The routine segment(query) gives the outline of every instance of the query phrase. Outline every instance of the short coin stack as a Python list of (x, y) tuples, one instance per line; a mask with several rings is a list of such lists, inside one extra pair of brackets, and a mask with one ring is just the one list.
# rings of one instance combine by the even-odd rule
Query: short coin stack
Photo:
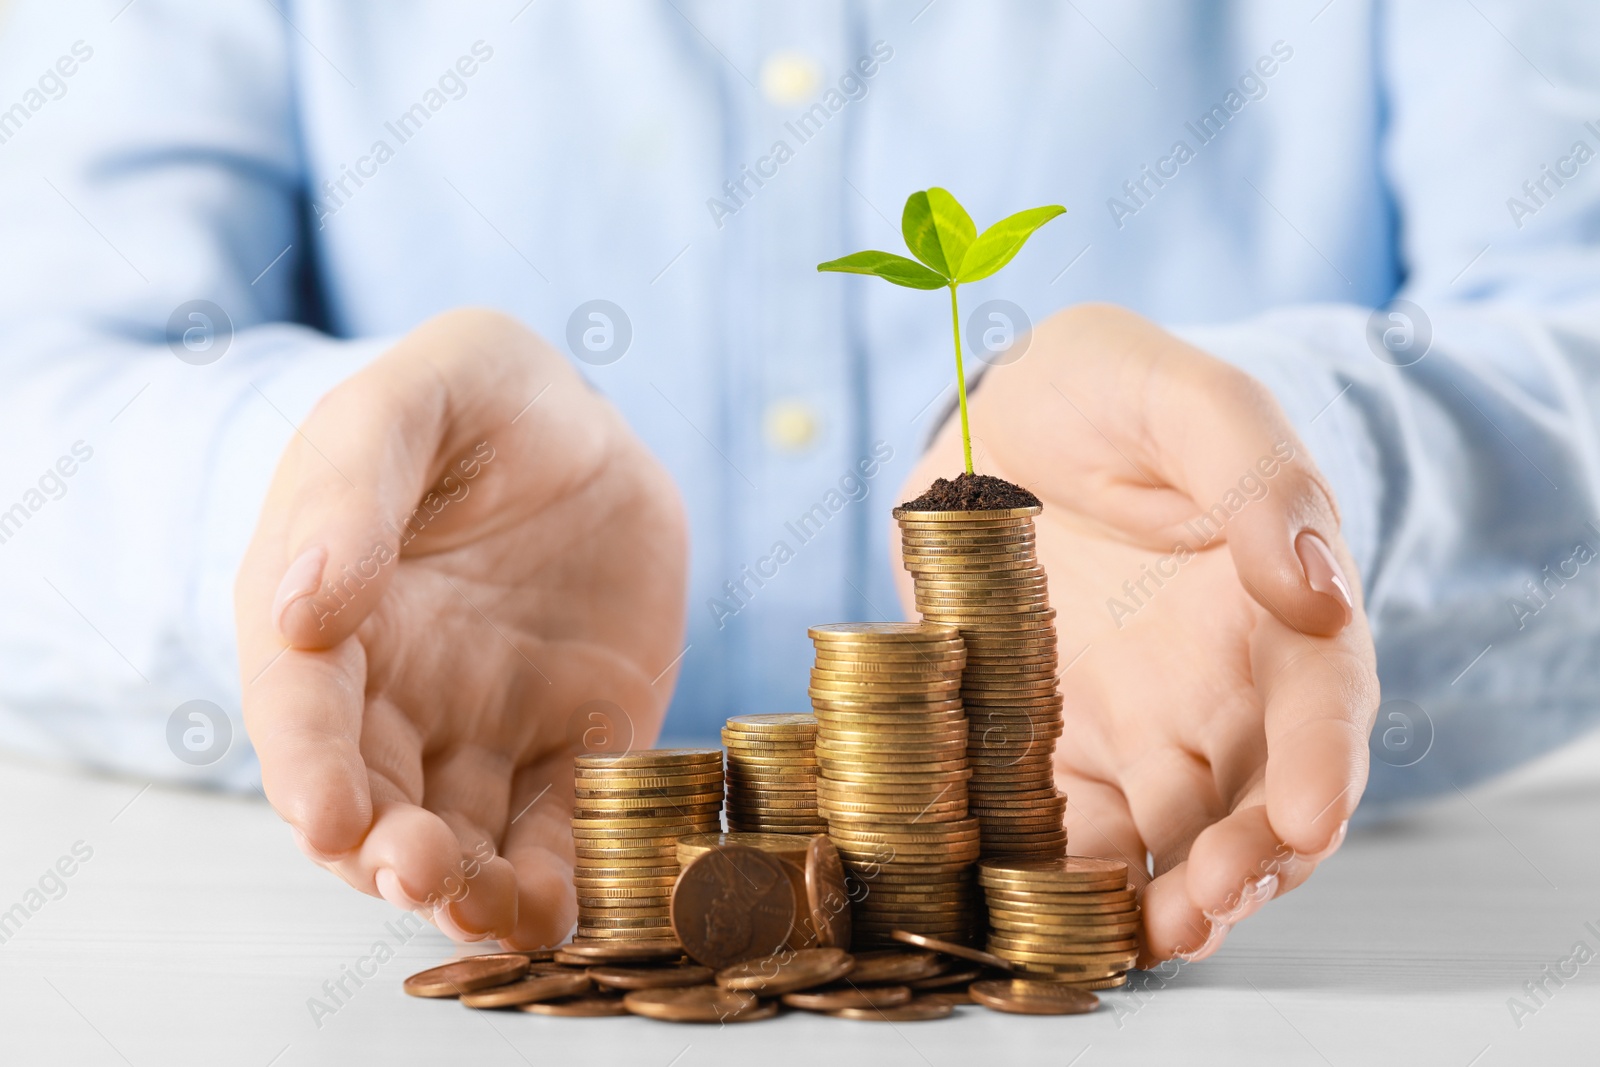
[(978, 865), (978, 879), (987, 899), (990, 929), (987, 950), (1031, 977), (1044, 977), (1088, 990), (1122, 986), (1136, 961), (1139, 911), (1133, 890), (1127, 886), (1127, 866), (1122, 861), (1069, 856), (1057, 859), (987, 858)]
[(1066, 853), (1065, 798), (1054, 789), (1052, 763), (1055, 742), (1062, 732), (1062, 696), (1058, 693), (1055, 612), (1049, 606), (1045, 574), (1035, 554), (1034, 507), (980, 511), (920, 511), (897, 508), (904, 562), (913, 577), (917, 606), (926, 622), (957, 626), (967, 654), (960, 690), (968, 721), (969, 807), (981, 824), (982, 853), (1050, 857)]
[(585, 755), (575, 759), (575, 805), (571, 824), (576, 853), (575, 883), (579, 906), (578, 939), (671, 939), (670, 898), (678, 872), (677, 841), (681, 836), (719, 831), (723, 793), (722, 752), (717, 749), (664, 749), (626, 753)]
[(817, 652), (809, 690), (817, 722), (818, 809), (828, 822), (828, 834), (859, 888), (853, 891), (856, 945), (888, 944), (895, 928), (965, 943), (974, 936), (977, 898), (970, 864), (979, 856), (979, 826), (967, 813), (967, 729), (960, 697), (963, 644), (954, 627), (915, 623), (820, 625), (809, 630)]
[(727, 751), (727, 812), (730, 831), (793, 834), (826, 834), (827, 822), (818, 814), (816, 797), (817, 765), (815, 750), (817, 722), (812, 714), (760, 714), (729, 717), (721, 735)]

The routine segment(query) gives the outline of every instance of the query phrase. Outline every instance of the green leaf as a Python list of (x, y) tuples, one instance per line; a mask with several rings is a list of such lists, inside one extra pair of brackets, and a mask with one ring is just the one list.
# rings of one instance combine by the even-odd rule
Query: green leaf
[(909, 248), (917, 258), (949, 280), (956, 279), (964, 257), (976, 236), (976, 227), (966, 211), (952, 195), (942, 188), (934, 187), (922, 192), (916, 192), (908, 198), (902, 215), (902, 232)]
[(818, 272), (841, 272), (874, 275), (901, 286), (926, 290), (942, 288), (948, 284), (947, 279), (915, 261), (900, 255), (879, 251), (864, 251), (819, 264)]
[(1035, 231), (1052, 219), (1067, 212), (1061, 205), (1051, 205), (1018, 212), (990, 226), (975, 240), (967, 251), (955, 280), (961, 283), (977, 281), (994, 274), (1011, 260)]

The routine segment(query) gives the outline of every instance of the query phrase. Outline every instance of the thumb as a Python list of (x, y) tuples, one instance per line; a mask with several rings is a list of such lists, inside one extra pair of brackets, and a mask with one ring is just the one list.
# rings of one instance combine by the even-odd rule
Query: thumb
[(1204, 380), (1177, 384), (1175, 400), (1158, 419), (1175, 427), (1161, 464), (1195, 503), (1198, 514), (1182, 527), (1192, 550), (1225, 539), (1241, 582), (1255, 600), (1285, 624), (1303, 633), (1332, 637), (1352, 621), (1356, 604), (1354, 563), (1343, 546), (1333, 493), (1276, 401), (1263, 385), (1232, 367), (1204, 355), (1193, 368)]
[(381, 359), (327, 394), (314, 408), (284, 453), (262, 512), (278, 518), (281, 573), (268, 608), (272, 628), (293, 648), (327, 650), (352, 634), (380, 600), (394, 573), (416, 509), (428, 506), (427, 490), (443, 432), (444, 415), (437, 388), (409, 381), (404, 362)]

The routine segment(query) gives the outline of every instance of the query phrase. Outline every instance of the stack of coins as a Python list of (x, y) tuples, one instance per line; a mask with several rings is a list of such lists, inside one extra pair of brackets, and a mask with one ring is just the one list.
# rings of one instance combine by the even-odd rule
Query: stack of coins
[(669, 899), (678, 873), (677, 842), (681, 836), (719, 831), (723, 792), (722, 753), (717, 749), (663, 749), (620, 754), (590, 754), (575, 759), (575, 805), (571, 824), (576, 853), (575, 882), (579, 907), (578, 938), (673, 939)]
[(1055, 613), (1049, 606), (1045, 574), (1036, 556), (1033, 517), (1042, 510), (1037, 506), (1005, 510), (928, 512), (897, 508), (904, 562), (913, 577), (916, 603), (924, 621), (957, 627), (967, 652), (960, 691), (968, 722), (969, 810), (980, 820), (983, 855), (1062, 856), (1066, 850), (1065, 799), (1054, 787), (1052, 765), (1055, 742), (1062, 732), (1062, 698), (1058, 691)]
[(730, 831), (793, 834), (822, 834), (828, 826), (818, 813), (816, 797), (817, 766), (815, 753), (816, 719), (812, 714), (766, 714), (729, 717), (721, 735), (727, 751), (727, 812)]
[(855, 945), (888, 944), (896, 928), (965, 943), (975, 935), (977, 902), (971, 867), (979, 854), (979, 826), (967, 813), (967, 730), (960, 694), (964, 649), (955, 627), (913, 623), (819, 625), (809, 630), (817, 651), (810, 692), (817, 722), (818, 810), (828, 822), (828, 834), (851, 876)]
[(1121, 987), (1136, 959), (1139, 910), (1133, 890), (1127, 885), (1127, 866), (1122, 861), (1070, 856), (1054, 859), (999, 857), (982, 860), (977, 874), (987, 900), (990, 930), (987, 949), (1030, 977), (1044, 977), (1088, 990)]

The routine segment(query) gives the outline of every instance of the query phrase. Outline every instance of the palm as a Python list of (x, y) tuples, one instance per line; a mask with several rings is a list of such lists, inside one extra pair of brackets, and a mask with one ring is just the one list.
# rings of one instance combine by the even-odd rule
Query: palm
[[(1055, 608), (1066, 726), (1056, 751), (1057, 783), (1068, 795), (1068, 831), (1073, 853), (1124, 857), (1143, 891), (1146, 963), (1201, 946), (1212, 927), (1206, 918), (1240, 904), (1242, 889), (1263, 879), (1267, 896), (1304, 881), (1359, 796), (1365, 773), (1365, 741), (1376, 694), (1370, 639), (1361, 615), (1332, 637), (1309, 636), (1280, 619), (1303, 579), (1263, 552), (1246, 575), (1226, 538), (1293, 539), (1289, 487), (1310, 484), (1298, 468), (1255, 464), (1284, 441), (1299, 463), (1303, 449), (1270, 410), (1254, 428), (1252, 407), (1230, 412), (1224, 395), (1211, 422), (1244, 427), (1255, 435), (1245, 444), (1193, 433), (1199, 419), (1161, 418), (1163, 390), (1198, 410), (1210, 400), (1194, 379), (1205, 358), (1126, 313), (1086, 308), (1044, 324), (1026, 361), (986, 380), (972, 406), (979, 468), (1028, 486), (1042, 499), (1037, 545)], [(960, 466), (959, 434), (947, 426), (907, 486), (912, 493)], [(1248, 475), (1224, 529), (1191, 524)]]
[[(664, 713), (683, 634), (684, 520), (670, 481), (606, 404), (555, 355), (517, 327), (475, 314), (438, 320), (418, 331), (419, 359), (399, 351), (331, 394), (284, 456), (237, 586), (246, 713), (269, 798), (300, 832), (308, 852), (351, 884), (405, 906), (428, 905), (438, 925), (460, 937), (496, 936), (527, 946), (559, 941), (575, 919), (570, 831), (572, 756), (581, 745), (651, 743)], [(275, 632), (266, 606), (289, 561), (306, 544), (333, 544), (321, 593), (292, 605)], [(409, 515), (398, 558), (362, 567), (366, 547), (400, 529), (390, 517)], [(354, 573), (372, 577), (342, 608), (326, 582), (351, 573), (340, 561), (355, 558)], [(384, 409), (397, 394), (404, 403), (397, 415)], [(377, 486), (370, 499), (349, 487)], [(253, 677), (252, 659), (272, 664)]]

